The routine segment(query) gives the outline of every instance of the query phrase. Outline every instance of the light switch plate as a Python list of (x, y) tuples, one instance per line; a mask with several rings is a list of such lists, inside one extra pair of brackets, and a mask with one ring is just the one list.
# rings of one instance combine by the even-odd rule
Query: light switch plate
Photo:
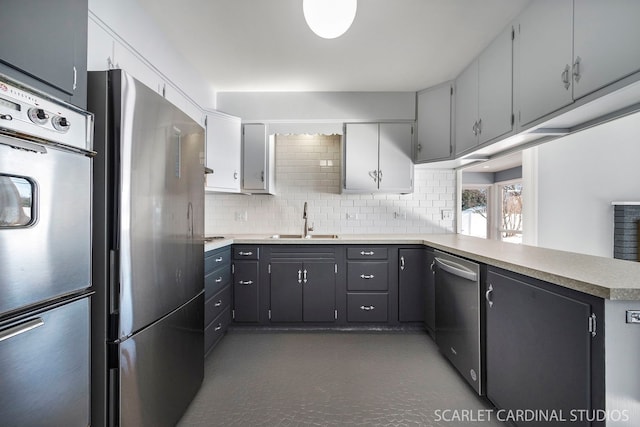
[(640, 324), (640, 310), (627, 310), (626, 313), (626, 323), (636, 323)]

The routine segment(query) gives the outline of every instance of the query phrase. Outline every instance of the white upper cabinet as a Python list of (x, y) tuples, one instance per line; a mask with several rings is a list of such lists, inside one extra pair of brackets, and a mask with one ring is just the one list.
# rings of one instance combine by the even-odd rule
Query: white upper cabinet
[(236, 117), (217, 112), (207, 112), (206, 141), (206, 166), (213, 171), (206, 176), (205, 191), (235, 192), (239, 193), (241, 189), (241, 119)]
[(571, 82), (573, 0), (533, 0), (519, 17), (516, 32), (516, 92), (519, 109), (518, 114), (519, 125), (524, 126), (547, 114), (572, 103)]
[(455, 154), (459, 155), (471, 151), (479, 145), (504, 135), (512, 131), (512, 78), (513, 30), (510, 25), (482, 52), (480, 56), (469, 65), (455, 81)]
[(242, 161), (242, 191), (256, 194), (275, 194), (275, 150), (274, 137), (267, 135), (267, 128), (265, 124), (255, 123), (257, 124), (243, 124)]
[(451, 159), (452, 154), (451, 127), (452, 83), (448, 83), (439, 86), (418, 92), (417, 97), (417, 135), (414, 153), (414, 159), (415, 163), (439, 160)]
[(413, 165), (411, 157), (413, 125), (409, 123), (351, 123), (345, 125), (344, 170), (344, 190), (350, 192), (373, 192), (406, 193), (413, 191)]
[(574, 82), (573, 93), (575, 100), (637, 71), (640, 70), (640, 26), (637, 22), (640, 18), (640, 0), (575, 0), (574, 7), (574, 24), (573, 43), (574, 49), (573, 76)]

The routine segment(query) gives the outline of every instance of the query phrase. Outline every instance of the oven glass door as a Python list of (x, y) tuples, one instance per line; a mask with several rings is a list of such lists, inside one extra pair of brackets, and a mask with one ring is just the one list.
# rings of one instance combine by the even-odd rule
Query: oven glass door
[(91, 159), (81, 155), (35, 144), (25, 143), (8, 136), (0, 135), (0, 318), (18, 310), (90, 287), (91, 221)]

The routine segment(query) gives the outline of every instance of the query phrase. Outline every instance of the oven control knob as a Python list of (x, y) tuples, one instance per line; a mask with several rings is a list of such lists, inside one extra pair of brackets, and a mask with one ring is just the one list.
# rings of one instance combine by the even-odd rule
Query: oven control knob
[(43, 109), (37, 108), (30, 108), (28, 111), (28, 116), (32, 122), (37, 124), (42, 125), (46, 123), (49, 117)]
[(70, 126), (70, 122), (64, 117), (60, 116), (54, 116), (52, 119), (52, 124), (54, 128), (55, 129), (59, 131), (64, 132), (68, 131)]

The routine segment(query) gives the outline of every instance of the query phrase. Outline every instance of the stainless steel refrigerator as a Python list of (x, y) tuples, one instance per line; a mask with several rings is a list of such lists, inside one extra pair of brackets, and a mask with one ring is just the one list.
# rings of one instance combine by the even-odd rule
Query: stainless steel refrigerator
[(94, 210), (93, 257), (94, 308), (92, 314), (92, 426), (171, 426), (176, 424), (199, 389), (204, 373), (204, 281), (203, 277), (204, 191), (204, 129), (162, 97), (121, 70), (89, 72), (88, 109), (95, 114)]

